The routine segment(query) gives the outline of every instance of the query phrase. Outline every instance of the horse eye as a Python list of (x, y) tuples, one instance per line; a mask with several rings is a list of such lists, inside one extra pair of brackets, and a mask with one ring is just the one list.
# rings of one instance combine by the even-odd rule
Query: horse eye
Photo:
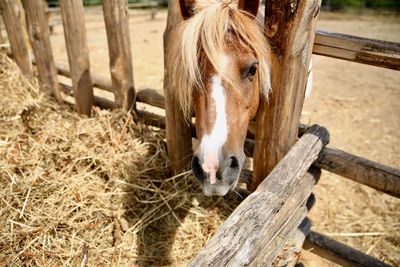
[(254, 63), (249, 67), (245, 73), (244, 77), (249, 79), (252, 80), (255, 75), (257, 71), (257, 67), (258, 63), (256, 62)]
[(254, 76), (256, 74), (257, 68), (256, 64), (255, 64), (251, 66), (248, 72), (248, 76)]

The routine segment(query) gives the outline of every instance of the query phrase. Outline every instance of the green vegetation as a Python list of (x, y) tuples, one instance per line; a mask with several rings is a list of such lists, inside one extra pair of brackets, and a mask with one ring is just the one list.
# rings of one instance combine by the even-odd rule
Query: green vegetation
[(323, 6), (329, 10), (343, 10), (347, 8), (356, 8), (360, 9), (364, 8), (379, 9), (390, 9), (394, 11), (400, 9), (400, 1), (398, 0), (323, 0), (322, 2), (322, 6)]

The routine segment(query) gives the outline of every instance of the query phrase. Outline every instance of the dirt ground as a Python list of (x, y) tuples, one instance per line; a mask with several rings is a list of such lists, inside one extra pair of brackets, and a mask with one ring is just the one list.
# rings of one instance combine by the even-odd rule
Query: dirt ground
[[(331, 146), (339, 148), (351, 153), (400, 169), (400, 72), (318, 56), (314, 56), (314, 88), (312, 94), (306, 101), (301, 122), (309, 124), (317, 123), (327, 127), (331, 134)], [(332, 174), (325, 172), (315, 190), (317, 202), (310, 215), (313, 222), (313, 229), (356, 248), (366, 253), (400, 267), (400, 204), (399, 200)], [(163, 67), (162, 37), (166, 20), (166, 10), (159, 11), (154, 20), (150, 20), (150, 11), (130, 11), (130, 20), (131, 42), (134, 65), (134, 75), (136, 87), (141, 88), (149, 87), (159, 89), (162, 93)], [(400, 18), (371, 16), (356, 16), (345, 14), (322, 14), (318, 25), (318, 29), (392, 41), (400, 42)], [(101, 9), (97, 8), (86, 9), (86, 25), (92, 72), (109, 75), (107, 41)], [(55, 23), (52, 41), (56, 61), (67, 61), (65, 46), (60, 17), (56, 15), (51, 20)], [(332, 263), (323, 261), (309, 253), (304, 253), (303, 260), (307, 266), (332, 266)]]

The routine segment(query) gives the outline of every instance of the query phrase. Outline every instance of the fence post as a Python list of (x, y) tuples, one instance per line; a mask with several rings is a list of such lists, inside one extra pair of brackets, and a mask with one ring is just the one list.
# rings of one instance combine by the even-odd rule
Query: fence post
[(20, 17), (22, 14), (22, 9), (19, 1), (11, 0), (1, 0), (0, 4), (7, 33), (10, 44), (13, 57), (24, 75), (31, 76), (32, 74), (32, 67), (30, 59), (29, 52), (28, 44), (25, 39), (26, 33), (25, 25), (21, 22)]
[(264, 179), (289, 150), (296, 140), (307, 81), (308, 65), (310, 60), (315, 32), (315, 25), (320, 8), (321, 0), (294, 1), (290, 0), (271, 0), (266, 2), (265, 11), (265, 33), (273, 51), (271, 69), (272, 92), (269, 99), (261, 99), (257, 123), (254, 157), (253, 190)]
[(81, 0), (59, 0), (67, 51), (68, 55), (72, 81), (74, 90), (74, 95), (78, 114), (84, 114), (90, 116), (94, 100), (93, 87), (90, 72), (90, 67), (88, 51), (85, 28), (83, 4)]
[(169, 61), (166, 56), (167, 52), (167, 47), (169, 42), (173, 42), (176, 40), (170, 40), (170, 32), (176, 25), (182, 21), (180, 13), (179, 4), (179, 0), (170, 0), (168, 6), (168, 15), (166, 28), (163, 36), (164, 44), (164, 90), (165, 98), (166, 120), (166, 132), (168, 155), (171, 162), (171, 170), (173, 174), (177, 174), (183, 169), (187, 167), (190, 161), (192, 153), (192, 148), (190, 124), (185, 121), (184, 116), (181, 110), (178, 102), (175, 98), (167, 74)]
[(128, 4), (127, 0), (109, 0), (107, 1), (103, 1), (103, 7), (104, 19), (106, 28), (110, 61), (110, 69), (116, 104), (128, 111), (135, 103), (135, 92), (133, 74), (132, 57), (130, 47), (129, 22), (128, 17)]
[(0, 3), (0, 44), (2, 44), (6, 43), (6, 39), (4, 35), (3, 34), (3, 26), (1, 26), (5, 23), (4, 22), (2, 14), (3, 13), (2, 11), (2, 7)]
[(29, 36), (32, 48), (34, 53), (40, 82), (49, 89), (51, 94), (55, 96), (58, 101), (62, 101), (57, 79), (57, 72), (54, 61), (50, 40), (50, 34), (45, 11), (45, 2), (42, 0), (30, 0), (23, 2), (25, 10)]

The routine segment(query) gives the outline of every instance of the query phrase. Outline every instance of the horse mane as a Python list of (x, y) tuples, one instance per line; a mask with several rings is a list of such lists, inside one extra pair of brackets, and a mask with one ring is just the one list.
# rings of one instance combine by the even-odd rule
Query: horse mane
[(222, 70), (220, 57), (224, 52), (227, 40), (227, 32), (232, 33), (239, 41), (239, 45), (243, 46), (247, 46), (252, 49), (259, 63), (258, 72), (260, 90), (260, 94), (267, 96), (270, 90), (270, 78), (268, 57), (270, 50), (263, 33), (262, 24), (252, 15), (238, 8), (238, 3), (234, 0), (197, 0), (194, 9), (195, 15), (179, 24), (170, 35), (172, 39), (169, 43), (167, 58), (168, 60), (167, 73), (176, 97), (186, 118), (190, 118), (193, 90), (204, 90), (204, 85), (201, 76), (202, 64), (200, 54), (205, 55), (218, 75), (224, 80), (229, 82), (229, 77), (226, 77)]

